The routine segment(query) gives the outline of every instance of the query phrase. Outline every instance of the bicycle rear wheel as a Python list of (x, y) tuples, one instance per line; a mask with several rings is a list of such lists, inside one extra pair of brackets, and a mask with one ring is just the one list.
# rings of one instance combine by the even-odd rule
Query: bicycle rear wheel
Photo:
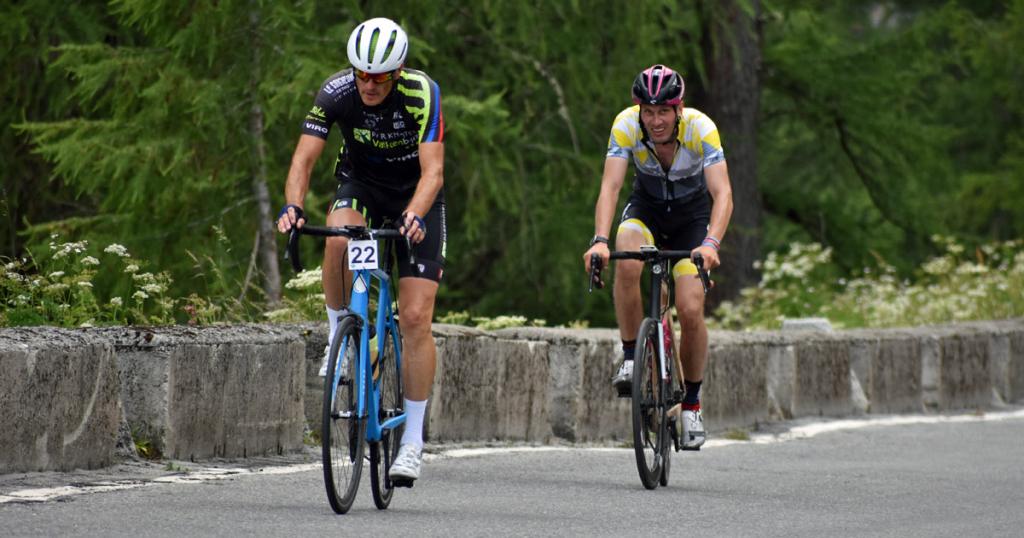
[[(331, 358), (325, 379), (322, 422), (322, 453), (324, 477), (328, 500), (333, 510), (340, 514), (346, 513), (351, 507), (358, 488), (364, 458), (366, 441), (365, 436), (366, 418), (357, 416), (359, 344), (360, 333), (356, 317), (346, 317), (341, 320), (331, 344), (329, 354)], [(333, 385), (337, 376), (336, 391)], [(340, 376), (335, 375), (340, 369)]]
[(658, 343), (657, 321), (646, 317), (641, 325), (637, 340), (639, 354), (635, 357), (633, 370), (632, 407), (633, 434), (634, 448), (640, 480), (646, 489), (653, 489), (657, 487), (662, 471), (667, 438), (665, 396), (665, 384), (661, 377), (658, 358)]
[[(401, 334), (396, 319), (396, 330), (393, 335), (390, 329), (385, 331), (382, 350), (375, 365), (375, 372), (380, 377), (380, 422), (402, 414), (404, 405), (401, 370), (398, 360), (396, 341), (400, 347)], [(374, 502), (377, 508), (382, 510), (388, 507), (394, 491), (394, 487), (389, 478), (389, 470), (397, 455), (399, 445), (404, 429), (404, 424), (398, 427), (381, 431), (381, 441), (372, 445), (370, 454), (371, 468), (371, 483)]]

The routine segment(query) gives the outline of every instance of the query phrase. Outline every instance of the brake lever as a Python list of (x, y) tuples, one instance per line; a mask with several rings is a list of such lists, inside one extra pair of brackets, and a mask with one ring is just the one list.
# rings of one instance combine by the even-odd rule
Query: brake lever
[(413, 267), (415, 275), (420, 275), (420, 272), (414, 256), (412, 243), (410, 238), (403, 234), (403, 236), (407, 245), (407, 251), (409, 255), (409, 263)]
[(703, 288), (705, 294), (707, 294), (711, 287), (710, 278), (707, 272), (704, 268), (704, 260), (702, 255), (697, 251), (693, 256), (693, 262), (697, 269)]
[(591, 258), (591, 266), (589, 292), (592, 292), (596, 284), (598, 289), (602, 289), (604, 285), (600, 278), (602, 261), (600, 255), (596, 253), (592, 253)]
[(290, 260), (293, 270), (297, 273), (302, 272), (303, 269), (301, 264), (298, 246), (298, 242), (300, 233), (297, 227), (293, 226), (290, 232), (286, 250), (284, 258)]

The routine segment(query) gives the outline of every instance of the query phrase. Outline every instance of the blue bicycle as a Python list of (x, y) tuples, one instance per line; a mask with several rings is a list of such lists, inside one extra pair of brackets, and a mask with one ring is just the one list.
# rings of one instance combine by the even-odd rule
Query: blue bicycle
[[(351, 298), (331, 342), (323, 398), (322, 429), (322, 461), (328, 500), (335, 513), (344, 514), (351, 508), (357, 491), (368, 444), (373, 498), (377, 509), (388, 508), (395, 486), (410, 487), (412, 483), (390, 480), (389, 470), (396, 457), (406, 417), (403, 411), (401, 336), (397, 309), (391, 304), (394, 293), (390, 270), (393, 241), (407, 238), (394, 228), (372, 229), (361, 226), (326, 227), (305, 226), (292, 229), (288, 244), (288, 257), (296, 271), (302, 270), (298, 252), (298, 239), (301, 234), (326, 237), (341, 236), (349, 238), (348, 267), (353, 270)], [(370, 323), (371, 294), (377, 289), (375, 321)], [(409, 247), (409, 262), (415, 266), (415, 260)], [(378, 239), (385, 240), (382, 254)]]

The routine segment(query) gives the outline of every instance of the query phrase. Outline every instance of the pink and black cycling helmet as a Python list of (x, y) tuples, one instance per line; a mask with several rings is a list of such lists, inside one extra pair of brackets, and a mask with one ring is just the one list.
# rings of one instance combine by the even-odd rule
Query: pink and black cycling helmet
[(632, 89), (632, 97), (635, 104), (663, 105), (677, 105), (681, 103), (684, 95), (684, 81), (680, 74), (665, 65), (657, 64), (646, 69), (636, 76)]

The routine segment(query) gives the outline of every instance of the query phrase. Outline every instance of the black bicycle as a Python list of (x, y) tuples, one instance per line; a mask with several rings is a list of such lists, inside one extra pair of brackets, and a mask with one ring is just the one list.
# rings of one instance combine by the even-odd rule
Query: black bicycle
[[(609, 254), (612, 260), (630, 259), (643, 261), (651, 270), (650, 295), (648, 316), (643, 319), (636, 338), (638, 354), (634, 359), (631, 400), (634, 451), (641, 481), (645, 488), (650, 489), (668, 485), (672, 446), (677, 451), (681, 449), (680, 433), (669, 414), (682, 400), (681, 377), (672, 348), (672, 324), (665, 322), (671, 303), (669, 291), (663, 301), (663, 284), (671, 284), (671, 262), (692, 257), (706, 295), (711, 286), (709, 275), (705, 270), (702, 255), (687, 250), (681, 251), (660, 250), (653, 246), (644, 245), (637, 251), (616, 251)], [(604, 287), (600, 277), (602, 260), (596, 253), (591, 256), (591, 289)]]

